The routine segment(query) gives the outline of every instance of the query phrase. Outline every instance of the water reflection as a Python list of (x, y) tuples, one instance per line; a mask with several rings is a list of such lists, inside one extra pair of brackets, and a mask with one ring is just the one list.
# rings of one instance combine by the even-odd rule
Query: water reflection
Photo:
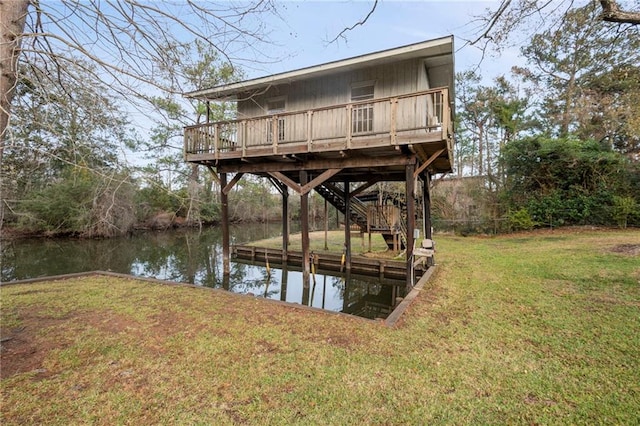
[[(347, 275), (337, 276), (315, 274), (304, 280), (302, 272), (293, 268), (273, 269), (269, 271), (262, 265), (232, 261), (230, 275), (224, 276), (222, 272), (222, 256), (221, 231), (217, 228), (207, 228), (199, 232), (195, 230), (184, 230), (141, 233), (128, 237), (100, 240), (53, 239), (45, 240), (21, 240), (2, 243), (0, 261), (1, 282), (23, 279), (94, 270), (104, 270), (166, 280), (190, 283), (273, 299), (372, 318), (387, 316), (403, 287), (403, 282), (392, 282)], [(232, 244), (240, 244), (259, 239), (277, 236), (281, 229), (280, 224), (269, 224), (237, 227), (231, 230)]]

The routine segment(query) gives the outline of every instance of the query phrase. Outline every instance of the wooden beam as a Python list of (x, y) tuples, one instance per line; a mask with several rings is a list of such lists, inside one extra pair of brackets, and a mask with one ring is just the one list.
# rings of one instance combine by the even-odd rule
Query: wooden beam
[(271, 176), (267, 176), (267, 178), (272, 185), (277, 189), (280, 194), (284, 195), (285, 191), (287, 191), (287, 186), (283, 184), (278, 180), (275, 178)]
[(376, 183), (380, 182), (383, 179), (380, 177), (374, 177), (366, 182), (366, 183), (360, 186), (353, 191), (350, 192), (350, 196), (356, 196)]
[(430, 175), (427, 173), (423, 181), (423, 205), (424, 231), (424, 237), (428, 239), (432, 239), (432, 234), (431, 227), (432, 229), (431, 206), (430, 189), (431, 179)]
[(407, 293), (413, 286), (413, 254), (415, 221), (415, 180), (414, 176), (415, 172), (415, 165), (406, 165), (406, 202), (407, 216), (406, 231), (407, 229), (406, 242), (407, 244), (406, 251), (407, 272), (406, 283)]
[(326, 187), (330, 190), (336, 194), (337, 194), (342, 197), (344, 197), (344, 191), (341, 190), (341, 189), (330, 183), (326, 183), (325, 186)]
[(293, 190), (297, 193), (301, 195), (302, 195), (301, 186), (297, 184), (297, 183), (285, 175), (279, 172), (273, 171), (275, 172), (269, 172), (268, 174), (276, 179), (277, 179)]
[[(223, 275), (230, 275), (230, 237), (229, 226), (228, 203), (228, 197), (221, 188), (221, 211), (222, 228), (223, 262)], [(220, 178), (220, 185), (222, 189), (227, 183), (227, 173), (221, 173)]]
[(220, 185), (220, 178), (217, 173), (215, 169), (210, 165), (206, 165), (206, 166), (212, 175), (213, 179)]
[(351, 229), (350, 231), (351, 223), (351, 216), (350, 190), (350, 184), (348, 180), (345, 180), (344, 185), (344, 194), (343, 192), (345, 207), (345, 230), (346, 270), (350, 272), (351, 266)]
[(439, 156), (441, 154), (447, 149), (445, 148), (444, 148), (437, 151), (428, 159), (422, 165), (418, 167), (414, 173), (414, 179), (418, 177), (424, 170), (436, 160)]
[(222, 190), (225, 195), (228, 195), (229, 193), (240, 179), (241, 179), (244, 173), (237, 173), (231, 181), (230, 183), (225, 186)]
[[(302, 251), (303, 279), (305, 285), (306, 283), (307, 285), (310, 271), (309, 259), (310, 255), (309, 246), (309, 210), (308, 193), (301, 195), (300, 202), (301, 235)], [(302, 184), (306, 184), (307, 178), (307, 171), (300, 171), (300, 180)]]
[[(284, 185), (277, 185), (281, 187), (282, 199), (282, 232), (283, 236), (282, 245), (283, 249), (282, 260), (285, 264), (287, 262), (287, 258), (289, 241), (289, 224), (288, 201), (288, 188)], [(283, 270), (283, 274), (285, 273)]]
[(222, 164), (218, 165), (218, 172), (223, 172), (264, 173), (309, 170), (345, 169), (349, 168), (366, 167), (404, 166), (415, 162), (415, 156), (393, 155), (395, 156), (375, 157), (366, 157), (334, 159), (301, 161), (296, 163), (284, 162), (268, 162), (237, 164), (226, 165)]
[(344, 169), (329, 169), (324, 172), (303, 186), (301, 188), (300, 194), (303, 195), (309, 192), (314, 188), (320, 185)]

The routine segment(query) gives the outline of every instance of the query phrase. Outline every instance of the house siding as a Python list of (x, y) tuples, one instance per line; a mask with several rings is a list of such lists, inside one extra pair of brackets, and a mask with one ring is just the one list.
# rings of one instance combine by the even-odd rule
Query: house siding
[(375, 90), (374, 97), (379, 98), (414, 92), (428, 88), (428, 81), (423, 62), (420, 58), (394, 63), (350, 71), (315, 79), (294, 82), (269, 88), (266, 92), (252, 96), (246, 95), (238, 100), (238, 118), (250, 118), (267, 114), (266, 106), (268, 99), (284, 96), (286, 100), (286, 111), (302, 111), (342, 104), (350, 102), (351, 90), (351, 84), (369, 81), (375, 82)]

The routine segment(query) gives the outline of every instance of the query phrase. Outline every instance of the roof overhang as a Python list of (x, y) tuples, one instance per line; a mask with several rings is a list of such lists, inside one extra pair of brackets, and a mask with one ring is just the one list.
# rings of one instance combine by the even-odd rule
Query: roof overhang
[(238, 94), (264, 89), (266, 87), (310, 79), (371, 66), (417, 58), (424, 58), (426, 64), (451, 65), (451, 83), (449, 87), (453, 90), (453, 35), (426, 41), (397, 48), (390, 49), (318, 65), (263, 77), (186, 93), (182, 96), (188, 98), (204, 100), (230, 100), (237, 99)]

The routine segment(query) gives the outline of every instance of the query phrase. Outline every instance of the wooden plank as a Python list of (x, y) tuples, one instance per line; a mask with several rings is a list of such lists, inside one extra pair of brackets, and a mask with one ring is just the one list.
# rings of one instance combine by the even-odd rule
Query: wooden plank
[(283, 262), (287, 262), (287, 256), (289, 240), (289, 224), (288, 201), (288, 188), (284, 185), (281, 186), (282, 200), (282, 229), (283, 239), (282, 243), (283, 251), (282, 258)]
[(300, 195), (306, 194), (316, 187), (320, 185), (344, 169), (329, 169), (324, 172), (305, 185), (301, 187)]
[(431, 176), (427, 173), (423, 181), (423, 206), (424, 228), (424, 236), (428, 239), (432, 239), (432, 229), (431, 206), (430, 190), (431, 180)]
[(208, 165), (205, 167), (207, 167), (211, 174), (214, 180), (220, 185), (220, 179), (216, 171), (212, 166)]
[(312, 151), (313, 135), (312, 131), (313, 131), (312, 121), (313, 117), (313, 111), (308, 111), (307, 114), (307, 147), (308, 151)]
[(414, 179), (416, 178), (430, 165), (446, 150), (444, 148), (437, 151), (426, 161), (420, 166), (418, 167), (414, 173)]
[(407, 272), (407, 290), (409, 291), (413, 286), (412, 278), (413, 266), (412, 261), (414, 241), (414, 237), (413, 233), (415, 228), (415, 182), (414, 175), (415, 165), (406, 165), (406, 193), (407, 222), (406, 226), (407, 232), (406, 238), (407, 244), (406, 250)]
[(245, 174), (241, 172), (240, 173), (236, 173), (234, 177), (229, 184), (225, 185), (222, 191), (225, 195), (229, 195), (228, 194), (242, 177)]
[[(405, 262), (389, 260), (374, 259), (360, 256), (352, 256), (351, 263), (351, 272), (360, 274), (370, 277), (377, 277), (381, 279), (405, 279), (406, 270), (406, 266)], [(305, 257), (302, 252), (296, 251), (287, 252), (287, 262), (282, 261), (284, 254), (282, 249), (247, 246), (233, 246), (234, 259), (242, 259), (257, 262), (265, 262), (267, 255), (271, 264), (286, 265), (288, 267), (297, 265), (302, 267), (302, 262)], [(342, 254), (324, 253), (314, 255), (314, 263), (317, 267), (318, 273), (332, 274), (341, 271), (341, 262)], [(417, 276), (421, 276), (425, 269), (418, 265), (416, 272)]]
[(352, 133), (352, 116), (353, 106), (354, 105), (350, 104), (345, 107), (347, 116), (346, 143), (346, 149), (350, 149), (351, 145)]
[(221, 197), (221, 209), (222, 231), (223, 259), (223, 275), (230, 275), (230, 263), (229, 259), (230, 239), (229, 225), (228, 204), (228, 197), (221, 189), (227, 185), (227, 173), (220, 173)]
[(355, 158), (329, 159), (310, 160), (302, 162), (267, 162), (229, 165), (223, 164), (217, 165), (218, 172), (270, 173), (290, 171), (311, 170), (344, 169), (362, 167), (369, 167), (373, 168), (378, 167), (403, 166), (410, 163), (415, 163), (415, 158), (411, 156), (401, 155), (397, 155), (392, 156), (368, 157), (362, 156)]
[(279, 172), (273, 171), (275, 172), (269, 172), (269, 175), (280, 181), (293, 190), (299, 194), (301, 194), (301, 187), (296, 182), (289, 178), (285, 175)]
[(351, 221), (350, 214), (351, 216), (350, 189), (349, 187), (350, 183), (347, 179), (344, 183), (344, 190), (343, 197), (344, 195), (345, 213), (345, 238), (346, 260), (346, 268), (348, 272), (351, 268), (351, 240), (350, 236), (351, 232), (350, 225), (351, 227)]
[(390, 100), (391, 104), (391, 112), (390, 135), (390, 143), (396, 146), (397, 142), (396, 134), (397, 124), (397, 116), (398, 98), (393, 98)]
[(219, 150), (220, 144), (220, 139), (219, 134), (220, 136), (220, 125), (221, 124), (217, 123), (214, 126), (215, 130), (214, 137), (215, 137), (214, 144), (214, 152), (216, 159), (218, 159), (220, 148)]
[(351, 193), (351, 197), (356, 196), (373, 185), (381, 181), (383, 179), (380, 177), (375, 177), (371, 179), (370, 179), (364, 184), (360, 186), (353, 191)]
[[(308, 263), (309, 255), (309, 212), (308, 205), (309, 207), (308, 193), (306, 193), (301, 195), (300, 204), (301, 202), (301, 236), (302, 252), (303, 278), (308, 277), (310, 272), (309, 261)], [(300, 171), (300, 181), (303, 186), (307, 183), (307, 171)]]

